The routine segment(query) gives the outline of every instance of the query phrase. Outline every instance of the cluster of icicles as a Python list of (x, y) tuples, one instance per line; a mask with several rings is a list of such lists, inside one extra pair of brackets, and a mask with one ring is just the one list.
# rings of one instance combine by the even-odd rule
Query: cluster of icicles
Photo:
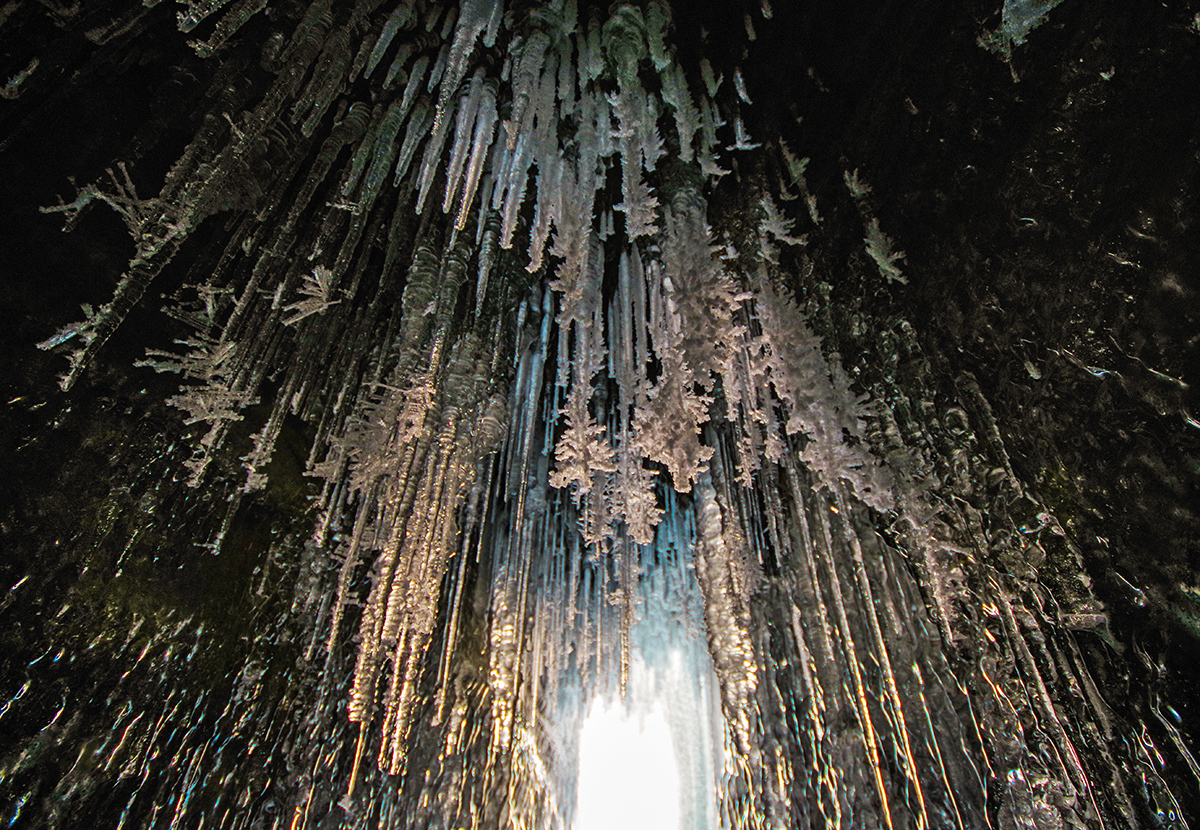
[[(499, 0), (441, 3), (314, 0), (289, 35), (267, 41), (261, 63), (274, 79), (258, 99), (234, 84), (223, 89), (156, 197), (139, 199), (123, 168), (59, 208), (71, 223), (90, 201), (104, 200), (125, 218), (138, 249), (112, 301), (42, 344), (69, 352), (68, 389), (198, 224), (222, 210), (239, 212), (226, 249), (201, 263), (169, 311), (188, 329), (175, 350), (150, 352), (146, 364), (184, 378), (174, 404), (206, 429), (191, 468), (194, 482), (206, 475), (244, 409), (270, 386), (274, 406), (244, 459), (247, 494), (264, 486), (273, 448), (290, 413), (316, 427), (309, 472), (324, 481), (315, 545), (339, 562), (335, 594), (318, 606), (331, 660), (352, 636), (358, 647), (346, 711), (359, 728), (346, 804), (351, 803), (364, 756), (389, 773), (409, 774), (418, 718), (443, 728), (442, 772), (485, 742), (483, 771), (433, 775), (426, 807), (473, 828), (489, 813), (471, 804), (502, 797), (510, 826), (557, 827), (570, 820), (538, 719), (554, 721), (565, 688), (626, 681), (632, 628), (647, 602), (682, 603), (697, 590), (731, 750), (720, 781), (722, 823), (729, 827), (985, 827), (987, 778), (1026, 764), (1014, 743), (998, 771), (984, 772), (983, 747), (1001, 743), (1007, 715), (975, 714), (937, 645), (953, 632), (961, 575), (930, 525), (920, 486), (870, 452), (863, 419), (875, 417), (780, 285), (780, 248), (801, 243), (767, 194), (737, 239), (715, 237), (703, 195), (735, 154), (754, 151), (738, 112), (751, 101), (739, 72), (726, 82), (705, 63), (692, 76), (677, 63), (668, 42), (672, 11), (660, 0), (583, 14), (571, 0), (506, 10)], [(266, 0), (207, 1), (179, 11), (179, 28), (189, 32), (220, 12), (209, 40), (192, 42), (200, 56), (219, 55)], [(873, 530), (872, 510), (899, 517), (931, 601), (931, 615), (900, 553)], [(488, 663), (482, 740), (456, 673), (482, 650)], [(899, 278), (895, 253), (871, 216), (867, 244), (884, 277)], [(1076, 760), (1049, 776), (1062, 791), (1079, 794), (1089, 787)], [(463, 632), (478, 583), (485, 584), (486, 634)], [(794, 156), (782, 150), (813, 222), (820, 219)], [(1011, 796), (1033, 827), (1044, 826), (1031, 796)], [(857, 201), (869, 191), (846, 177)]]

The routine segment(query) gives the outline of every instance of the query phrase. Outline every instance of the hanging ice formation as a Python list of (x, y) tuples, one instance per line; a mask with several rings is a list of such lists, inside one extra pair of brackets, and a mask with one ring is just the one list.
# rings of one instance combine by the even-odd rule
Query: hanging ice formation
[[(205, 480), (247, 405), (267, 395), (273, 408), (243, 460), (245, 493), (261, 489), (284, 419), (294, 414), (314, 427), (309, 473), (323, 482), (320, 516), (306, 554), (335, 575), (295, 604), (314, 619), (306, 660), (325, 663), (323, 702), (291, 739), (300, 783), (280, 826), (568, 827), (572, 819), (572, 725), (595, 694), (621, 690), (657, 641), (635, 631), (704, 630), (707, 659), (688, 664), (701, 689), (715, 675), (725, 746), (708, 772), (721, 806), (705, 820), (728, 828), (1035, 828), (1100, 826), (1096, 792), (1048, 683), (1081, 684), (1046, 637), (1027, 582), (983, 562), (987, 541), (966, 509), (935, 504), (928, 481), (944, 457), (962, 463), (947, 474), (970, 487), (968, 443), (1004, 454), (994, 425), (977, 440), (962, 409), (946, 414), (944, 434), (932, 435), (907, 413), (928, 403), (885, 388), (858, 393), (791, 296), (795, 220), (749, 177), (750, 215), (714, 232), (707, 195), (743, 154), (777, 152), (808, 207), (801, 221), (821, 221), (794, 154), (753, 142), (741, 114), (753, 99), (741, 75), (680, 63), (671, 47), (672, 9), (662, 0), (578, 9), (574, 0), (515, 4), (312, 0), (289, 33), (262, 46), (269, 87), (258, 96), (218, 75), (209, 111), (155, 196), (139, 197), (123, 167), (56, 209), (74, 224), (89, 203), (103, 200), (126, 221), (137, 249), (112, 300), (42, 344), (68, 356), (67, 390), (202, 222), (233, 211), (225, 250), (201, 261), (169, 310), (186, 330), (176, 349), (151, 351), (146, 364), (182, 376), (175, 406), (203, 430), (190, 466), (193, 483)], [(177, 14), (180, 31), (209, 30), (197, 54), (218, 56), (268, 1), (190, 2)], [(878, 219), (864, 211), (865, 245), (886, 281), (904, 281)], [(250, 826), (236, 804), (217, 800), (207, 814), (212, 826)], [(139, 7), (95, 37), (128, 33), (156, 9)], [(411, 796), (411, 813), (378, 796), (391, 786)], [(973, 414), (988, 424), (987, 401), (966, 391)], [(1002, 486), (1021, 487), (1002, 463)]]

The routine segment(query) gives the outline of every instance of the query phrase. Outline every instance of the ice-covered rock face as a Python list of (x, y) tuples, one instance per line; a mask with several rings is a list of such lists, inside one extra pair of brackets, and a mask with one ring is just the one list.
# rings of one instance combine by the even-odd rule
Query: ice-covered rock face
[[(276, 451), (291, 419), (306, 424), (315, 519), (287, 617), (271, 631), (303, 636), (285, 726), (260, 702), (265, 669), (247, 661), (213, 727), (194, 707), (185, 732), (278, 728), (283, 809), (258, 804), (264, 784), (250, 779), (231, 806), (219, 794), (233, 761), (189, 743), (186, 763), (155, 766), (157, 736), (185, 705), (175, 701), (147, 732), (129, 710), (113, 719), (134, 741), (101, 739), (120, 778), (141, 780), (127, 804), (150, 798), (186, 822), (204, 814), (214, 825), (599, 828), (642, 783), (668, 812), (636, 814), (647, 826), (959, 828), (1095, 826), (1123, 791), (1096, 784), (1075, 750), (1081, 733), (1061, 712), (1060, 686), (1105, 717), (1088, 678), (1079, 680), (1022, 556), (1057, 522), (1019, 481), (987, 399), (972, 376), (957, 378), (954, 406), (924, 387), (856, 383), (818, 330), (831, 305), (812, 276), (807, 234), (839, 216), (875, 292), (904, 291), (914, 265), (867, 170), (843, 169), (821, 210), (805, 176), (810, 159), (748, 126), (758, 94), (730, 53), (753, 62), (756, 27), (773, 25), (769, 3), (746, 3), (741, 30), (707, 34), (717, 66), (675, 43), (674, 9), (659, 1), (580, 7), (572, 0), (535, 2), (187, 2), (177, 29), (206, 36), (187, 43), (213, 70), (189, 139), (153, 196), (140, 195), (124, 161), (56, 208), (73, 227), (97, 202), (117, 211), (135, 251), (111, 299), (40, 343), (70, 358), (61, 387), (74, 387), (124, 320), (200, 236), (211, 250), (175, 289), (167, 311), (180, 323), (175, 348), (150, 348), (143, 364), (182, 379), (172, 404), (203, 431), (183, 466), (191, 486), (237, 491), (208, 549), (221, 556), (241, 505), (277, 485)], [(1043, 519), (1027, 545), (984, 526), (970, 498), (987, 488)], [(150, 3), (125, 10), (85, 36), (117, 56), (165, 11)], [(910, 324), (898, 320), (879, 339), (888, 366), (925, 359)], [(1016, 45), (1054, 2), (1004, 4), (1004, 35)]]

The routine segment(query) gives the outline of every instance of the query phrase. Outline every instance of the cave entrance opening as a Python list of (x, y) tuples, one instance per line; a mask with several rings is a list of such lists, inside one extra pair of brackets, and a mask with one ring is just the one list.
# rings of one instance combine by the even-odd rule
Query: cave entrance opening
[(663, 701), (634, 700), (627, 696), (625, 701), (596, 698), (590, 706), (581, 728), (576, 814), (573, 830), (673, 830), (680, 827), (680, 783), (676, 752)]

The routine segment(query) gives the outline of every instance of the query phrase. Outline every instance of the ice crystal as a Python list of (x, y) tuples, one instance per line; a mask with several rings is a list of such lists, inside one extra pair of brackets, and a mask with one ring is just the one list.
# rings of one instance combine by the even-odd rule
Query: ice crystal
[(893, 241), (880, 230), (878, 218), (872, 217), (867, 225), (867, 234), (864, 240), (866, 252), (875, 263), (881, 275), (889, 281), (904, 283), (908, 282), (896, 264), (905, 258), (904, 252), (893, 251)]

